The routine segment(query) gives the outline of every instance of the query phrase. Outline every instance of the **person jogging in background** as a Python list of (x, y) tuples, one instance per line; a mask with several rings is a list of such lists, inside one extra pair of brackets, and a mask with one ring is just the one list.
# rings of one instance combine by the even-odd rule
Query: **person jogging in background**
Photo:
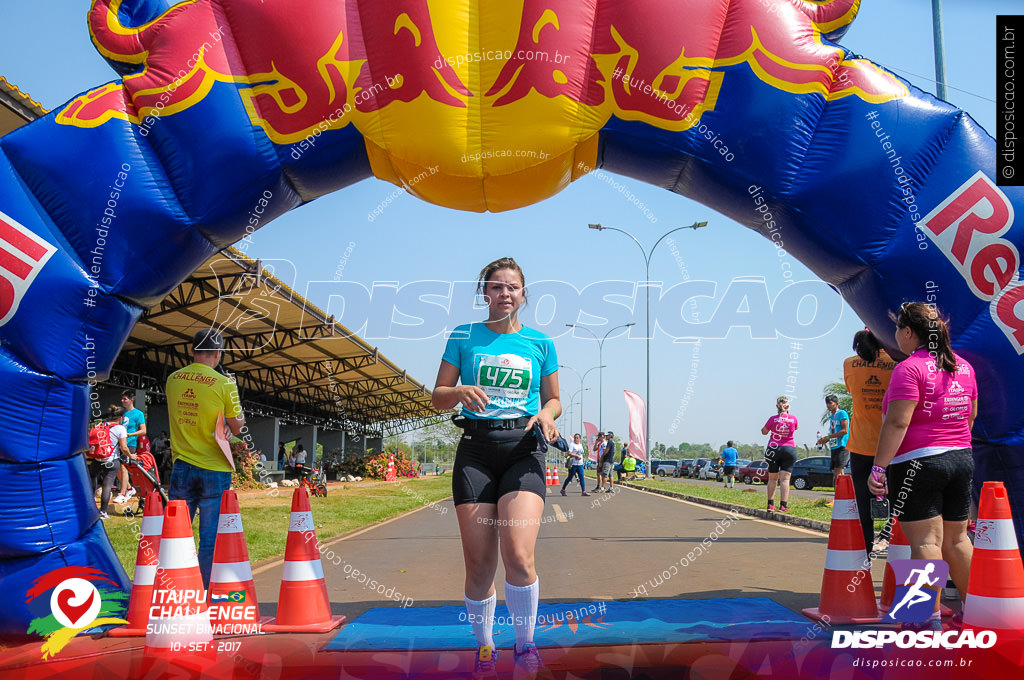
[(169, 500), (185, 500), (193, 523), (197, 512), (200, 518), (198, 559), (204, 585), (209, 586), (222, 495), (231, 485), (233, 467), (218, 443), (215, 432), (227, 425), (233, 435), (238, 435), (245, 424), (235, 381), (216, 370), (223, 356), (223, 337), (213, 328), (199, 331), (193, 338), (193, 363), (172, 373), (167, 379), (166, 390), (173, 447), (173, 463), (168, 492)]
[(568, 475), (561, 488), (561, 495), (566, 496), (566, 488), (573, 477), (577, 476), (580, 484), (582, 496), (590, 496), (585, 489), (585, 480), (583, 472), (585, 450), (581, 442), (581, 434), (575, 434), (572, 441), (569, 446), (568, 455), (573, 459), (569, 469)]
[(738, 458), (738, 452), (733, 446), (733, 441), (729, 440), (721, 455), (723, 480), (725, 488), (734, 488), (736, 466)]
[(524, 273), (513, 258), (503, 258), (486, 265), (479, 275), (478, 288), (489, 304), (487, 321), (461, 325), (453, 331), (444, 350), (431, 400), (435, 409), (446, 410), (462, 405), (461, 417), (454, 422), (465, 430), (457, 449), (451, 478), (465, 564), (464, 600), (478, 647), (474, 671), (475, 678), (497, 678), (497, 656), (493, 635), (496, 594), (494, 579), (499, 556), (504, 564), (506, 605), (513, 620), (515, 677), (550, 678), (533, 641), (539, 600), (539, 583), (534, 556), (546, 495), (545, 453), (540, 453), (535, 424), (549, 442), (559, 437), (555, 421), (560, 415), (557, 354), (551, 338), (520, 323), (517, 312), (527, 299)]
[(780, 486), (780, 512), (789, 512), (788, 502), (791, 472), (796, 460), (796, 452), (794, 434), (798, 427), (798, 420), (789, 413), (789, 399), (785, 396), (779, 396), (776, 403), (777, 414), (769, 418), (762, 429), (762, 434), (770, 434), (764, 458), (768, 463), (769, 476), (767, 494), (768, 498), (767, 511), (775, 511), (774, 496), (776, 485)]
[(835, 487), (837, 477), (843, 473), (850, 460), (850, 454), (846, 447), (849, 438), (850, 426), (849, 414), (844, 410), (839, 408), (839, 401), (837, 395), (827, 395), (824, 400), (829, 413), (829, 433), (818, 441), (819, 444), (826, 444), (830, 447), (831, 455), (831, 466), (833, 474), (833, 487)]
[(867, 328), (854, 334), (853, 346), (856, 355), (844, 360), (844, 382), (853, 400), (852, 412), (857, 416), (850, 421), (852, 427), (848, 443), (851, 465), (851, 473), (866, 549), (876, 553), (887, 549), (889, 541), (889, 523), (884, 524), (877, 544), (874, 540), (874, 526), (871, 510), (871, 495), (867, 487), (867, 479), (870, 474), (882, 421), (882, 402), (896, 364), (881, 346), (878, 340)]

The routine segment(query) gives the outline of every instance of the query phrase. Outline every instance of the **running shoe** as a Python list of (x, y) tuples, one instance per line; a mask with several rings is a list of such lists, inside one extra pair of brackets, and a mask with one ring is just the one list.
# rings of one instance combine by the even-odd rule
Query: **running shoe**
[(544, 664), (534, 643), (525, 643), (521, 652), (517, 652), (513, 649), (514, 666), (513, 675), (513, 680), (535, 680), (548, 679), (553, 677)]
[(770, 500), (767, 505), (767, 511), (772, 512), (776, 511), (776, 505), (775, 507), (774, 501)]
[(132, 497), (136, 495), (136, 491), (133, 487), (129, 487), (129, 488), (125, 496), (125, 502)]
[(564, 488), (560, 492), (562, 496), (566, 496), (567, 494)]
[(127, 497), (123, 494), (119, 494), (112, 500), (116, 504), (122, 504), (126, 502), (127, 501)]
[(99, 516), (101, 520), (105, 520), (109, 519), (109, 516), (107, 512), (100, 511)]
[(830, 500), (826, 503), (826, 507), (833, 507), (834, 505), (834, 500)]
[(484, 645), (479, 647), (475, 660), (474, 670), (472, 676), (473, 680), (496, 680), (500, 677), (497, 672), (497, 666), (498, 652), (489, 646)]
[(784, 513), (788, 513), (790, 510), (787, 504), (780, 504), (778, 511), (779, 512)]
[(581, 493), (581, 496), (585, 497), (589, 497), (591, 494), (585, 491)]
[(963, 626), (963, 612), (961, 611), (953, 614), (950, 623), (951, 628), (957, 630), (961, 630)]

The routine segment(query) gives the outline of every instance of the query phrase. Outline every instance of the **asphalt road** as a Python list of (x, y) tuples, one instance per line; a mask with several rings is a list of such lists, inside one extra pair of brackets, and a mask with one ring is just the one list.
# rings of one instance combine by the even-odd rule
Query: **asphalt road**
[[(826, 491), (816, 489), (812, 490), (798, 490), (790, 486), (790, 495), (794, 497), (804, 498), (813, 500), (820, 498), (831, 498), (835, 495), (832, 490)], [(651, 479), (663, 481), (683, 483), (692, 483), (696, 484), (721, 487), (723, 483), (712, 480), (701, 480), (694, 478), (677, 478), (670, 476), (663, 477), (656, 475)], [(746, 485), (741, 481), (737, 480), (736, 485), (736, 489), (747, 488), (751, 488), (755, 489), (762, 494), (766, 494), (766, 485), (758, 483), (750, 485)]]
[[(795, 611), (817, 605), (828, 537), (813, 531), (744, 516), (734, 517), (723, 511), (626, 488), (611, 495), (601, 494), (583, 498), (574, 483), (574, 491), (562, 498), (557, 487), (550, 487), (535, 555), (543, 602), (578, 602), (630, 598), (669, 599), (766, 596)], [(372, 607), (407, 605), (411, 606), (462, 605), (464, 568), (454, 507), (449, 499), (352, 535), (325, 542), (322, 559), (332, 609), (352, 619)], [(262, 614), (273, 615), (282, 571), (281, 560), (253, 569)], [(873, 564), (872, 575), (879, 590), (884, 570), (884, 557)], [(495, 580), (499, 598), (503, 598), (504, 575), (500, 562)], [(698, 556), (695, 549), (714, 534), (708, 549)], [(372, 588), (383, 584), (384, 595)]]

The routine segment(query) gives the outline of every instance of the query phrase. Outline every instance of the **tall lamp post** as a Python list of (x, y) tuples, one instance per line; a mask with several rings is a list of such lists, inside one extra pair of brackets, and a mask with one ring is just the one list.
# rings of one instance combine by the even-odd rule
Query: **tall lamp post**
[(697, 229), (708, 225), (707, 221), (701, 221), (693, 224), (672, 229), (661, 235), (648, 253), (633, 234), (623, 229), (596, 224), (588, 224), (589, 228), (599, 231), (608, 230), (620, 232), (629, 237), (640, 249), (645, 261), (645, 315), (646, 331), (645, 335), (646, 353), (645, 426), (648, 441), (646, 443), (649, 455), (651, 434), (650, 425), (650, 351), (651, 329), (649, 309), (650, 276), (649, 272), (651, 258), (656, 248), (664, 238), (670, 234), (683, 229)]
[[(605, 367), (602, 365), (592, 367), (586, 371), (581, 376), (577, 370), (568, 365), (560, 364), (558, 368), (567, 368), (572, 371), (577, 376), (580, 381), (580, 387), (583, 388), (584, 382), (587, 376), (590, 372)], [(581, 393), (580, 400), (580, 419), (579, 417), (580, 424), (578, 432), (582, 434), (584, 430), (583, 425), (583, 419), (584, 415), (583, 410), (583, 396)]]
[(579, 328), (589, 333), (598, 341), (599, 349), (599, 374), (599, 430), (603, 432), (603, 367), (603, 344), (610, 334), (616, 330), (633, 326), (635, 322), (632, 322), (611, 328), (600, 340), (593, 331), (585, 326), (577, 324), (566, 324), (567, 327), (574, 328)]
[[(573, 404), (578, 403), (580, 404), (580, 417), (581, 425), (578, 431), (582, 436), (582, 421), (583, 393), (590, 390), (590, 388), (585, 388), (581, 387), (580, 389), (576, 390), (570, 398), (570, 412), (574, 413), (573, 408)], [(569, 422), (570, 429), (574, 427), (570, 417), (570, 424)], [(578, 401), (575, 399), (576, 395), (580, 395), (580, 399)]]

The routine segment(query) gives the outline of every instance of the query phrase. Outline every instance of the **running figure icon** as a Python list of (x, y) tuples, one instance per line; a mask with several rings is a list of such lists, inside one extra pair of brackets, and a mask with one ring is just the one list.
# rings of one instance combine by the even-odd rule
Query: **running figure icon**
[(934, 586), (940, 580), (937, 576), (933, 579), (928, 576), (933, 573), (935, 568), (934, 563), (929, 562), (923, 569), (914, 569), (910, 571), (904, 585), (909, 585), (917, 573), (917, 580), (909, 589), (901, 601), (890, 610), (889, 616), (894, 618), (894, 613), (906, 604), (909, 608), (932, 599), (931, 594), (923, 592), (925, 586)]

